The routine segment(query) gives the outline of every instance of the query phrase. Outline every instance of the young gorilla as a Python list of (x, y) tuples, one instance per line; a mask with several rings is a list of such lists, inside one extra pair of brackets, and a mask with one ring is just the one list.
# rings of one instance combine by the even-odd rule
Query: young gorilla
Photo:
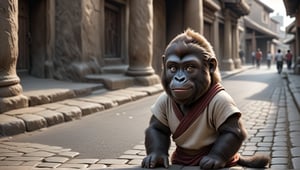
[(246, 132), (240, 120), (241, 114), (230, 95), (224, 91), (224, 89), (220, 83), (221, 80), (214, 51), (211, 46), (205, 38), (192, 30), (188, 29), (183, 33), (174, 38), (166, 48), (163, 59), (162, 85), (166, 91), (157, 100), (151, 109), (153, 113), (149, 126), (146, 131), (145, 143), (147, 155), (142, 162), (142, 167), (147, 168), (153, 168), (161, 166), (169, 167), (168, 153), (171, 135), (177, 147), (171, 158), (172, 164), (177, 164), (189, 166), (199, 166), (204, 169), (215, 169), (233, 166), (237, 164), (250, 167), (258, 168), (262, 168), (268, 165), (270, 160), (267, 156), (254, 156), (247, 158), (243, 158), (237, 153), (243, 141), (246, 137)]

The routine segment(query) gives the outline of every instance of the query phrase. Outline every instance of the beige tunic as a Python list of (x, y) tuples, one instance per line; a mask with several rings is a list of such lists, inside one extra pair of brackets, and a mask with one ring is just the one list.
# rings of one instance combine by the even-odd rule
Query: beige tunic
[[(216, 94), (208, 105), (200, 115), (189, 127), (183, 134), (175, 139), (174, 140), (177, 146), (187, 149), (197, 150), (201, 149), (206, 146), (213, 144), (216, 140), (218, 136), (217, 129), (224, 123), (227, 118), (236, 113), (240, 113), (240, 111), (231, 97), (228, 93), (223, 90)], [(169, 127), (173, 135), (176, 130), (180, 122), (175, 113), (173, 108), (172, 101), (170, 97), (168, 97), (166, 93), (162, 93), (155, 103), (151, 108), (151, 110), (154, 115), (160, 122)]]

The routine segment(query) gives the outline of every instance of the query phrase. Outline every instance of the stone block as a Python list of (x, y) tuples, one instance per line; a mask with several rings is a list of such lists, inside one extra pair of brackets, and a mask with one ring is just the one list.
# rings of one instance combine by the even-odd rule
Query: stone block
[(1, 114), (3, 115), (0, 115), (0, 137), (3, 136), (9, 136), (18, 134), (23, 133), (27, 130), (26, 129), (24, 121), (22, 120), (11, 116), (5, 115)]
[(67, 106), (60, 108), (55, 111), (62, 113), (64, 116), (64, 120), (67, 121), (71, 121), (76, 119), (80, 119), (82, 115), (82, 112), (80, 108), (76, 106)]
[(64, 115), (62, 113), (55, 111), (50, 110), (47, 110), (40, 112), (35, 115), (38, 115), (45, 118), (47, 121), (47, 125), (50, 126), (61, 123), (65, 122), (64, 121)]
[(83, 101), (87, 102), (98, 103), (104, 106), (105, 108), (106, 109), (107, 109), (118, 106), (118, 103), (115, 101), (107, 97), (99, 96), (92, 96), (84, 98), (79, 98), (77, 99)]
[(28, 98), (26, 96), (22, 95), (17, 95), (19, 96), (8, 97), (0, 98), (0, 113), (1, 113), (15, 109), (21, 108), (28, 107)]
[(104, 106), (96, 103), (91, 103), (78, 100), (69, 99), (69, 100), (62, 101), (61, 103), (71, 106), (75, 106), (80, 108), (82, 112), (82, 114), (83, 116), (93, 113), (104, 110)]
[(40, 112), (46, 110), (45, 108), (39, 107), (26, 107), (28, 108), (24, 108), (12, 110), (4, 113), (4, 114), (12, 116), (16, 116), (24, 114), (32, 114)]
[(31, 114), (25, 114), (17, 116), (17, 117), (21, 119), (25, 122), (26, 128), (26, 130), (30, 132), (31, 131), (32, 131), (43, 128), (47, 127), (47, 123), (46, 119), (40, 116)]

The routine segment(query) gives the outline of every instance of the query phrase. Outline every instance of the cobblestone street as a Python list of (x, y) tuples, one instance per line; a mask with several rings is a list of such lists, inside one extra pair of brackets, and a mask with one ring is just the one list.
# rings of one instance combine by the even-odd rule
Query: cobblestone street
[[(243, 103), (240, 108), (243, 113), (243, 120), (248, 131), (248, 138), (244, 143), (240, 150), (240, 154), (245, 156), (260, 153), (270, 155), (272, 158), (270, 169), (300, 169), (300, 118), (295, 98), (290, 91), (290, 87), (283, 75), (283, 85), (275, 89), (269, 100), (253, 100)], [(64, 148), (57, 146), (52, 146), (33, 143), (27, 143), (11, 142), (9, 137), (0, 139), (0, 169), (2, 170), (46, 169), (124, 169), (139, 169), (140, 164), (145, 155), (145, 150), (143, 141), (138, 142), (134, 147), (124, 152), (120, 157), (112, 159), (99, 159), (95, 158), (85, 159), (76, 158), (80, 153), (69, 148)], [(173, 165), (168, 169), (198, 169), (198, 167), (186, 167), (177, 165)], [(226, 168), (231, 170), (236, 169), (251, 169), (237, 166), (236, 167)], [(170, 150), (170, 154), (175, 148), (174, 143)], [(298, 80), (298, 76), (294, 80)]]

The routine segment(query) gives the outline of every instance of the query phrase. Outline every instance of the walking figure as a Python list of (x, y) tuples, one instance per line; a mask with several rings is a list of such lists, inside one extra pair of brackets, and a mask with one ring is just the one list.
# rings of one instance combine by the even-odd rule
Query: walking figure
[(276, 55), (275, 54), (275, 59), (277, 67), (278, 74), (280, 74), (282, 71), (284, 57), (283, 54), (282, 54), (280, 49), (278, 49)]
[(255, 55), (256, 59), (256, 64), (258, 69), (260, 66), (261, 61), (262, 57), (262, 53), (260, 49), (261, 48), (258, 48)]
[(291, 68), (293, 55), (292, 54), (289, 49), (288, 51), (287, 49), (287, 55), (286, 53), (285, 58), (287, 63), (287, 67), (290, 71)]
[(267, 65), (268, 69), (270, 69), (272, 60), (273, 57), (271, 52), (269, 51), (268, 50), (267, 57)]

